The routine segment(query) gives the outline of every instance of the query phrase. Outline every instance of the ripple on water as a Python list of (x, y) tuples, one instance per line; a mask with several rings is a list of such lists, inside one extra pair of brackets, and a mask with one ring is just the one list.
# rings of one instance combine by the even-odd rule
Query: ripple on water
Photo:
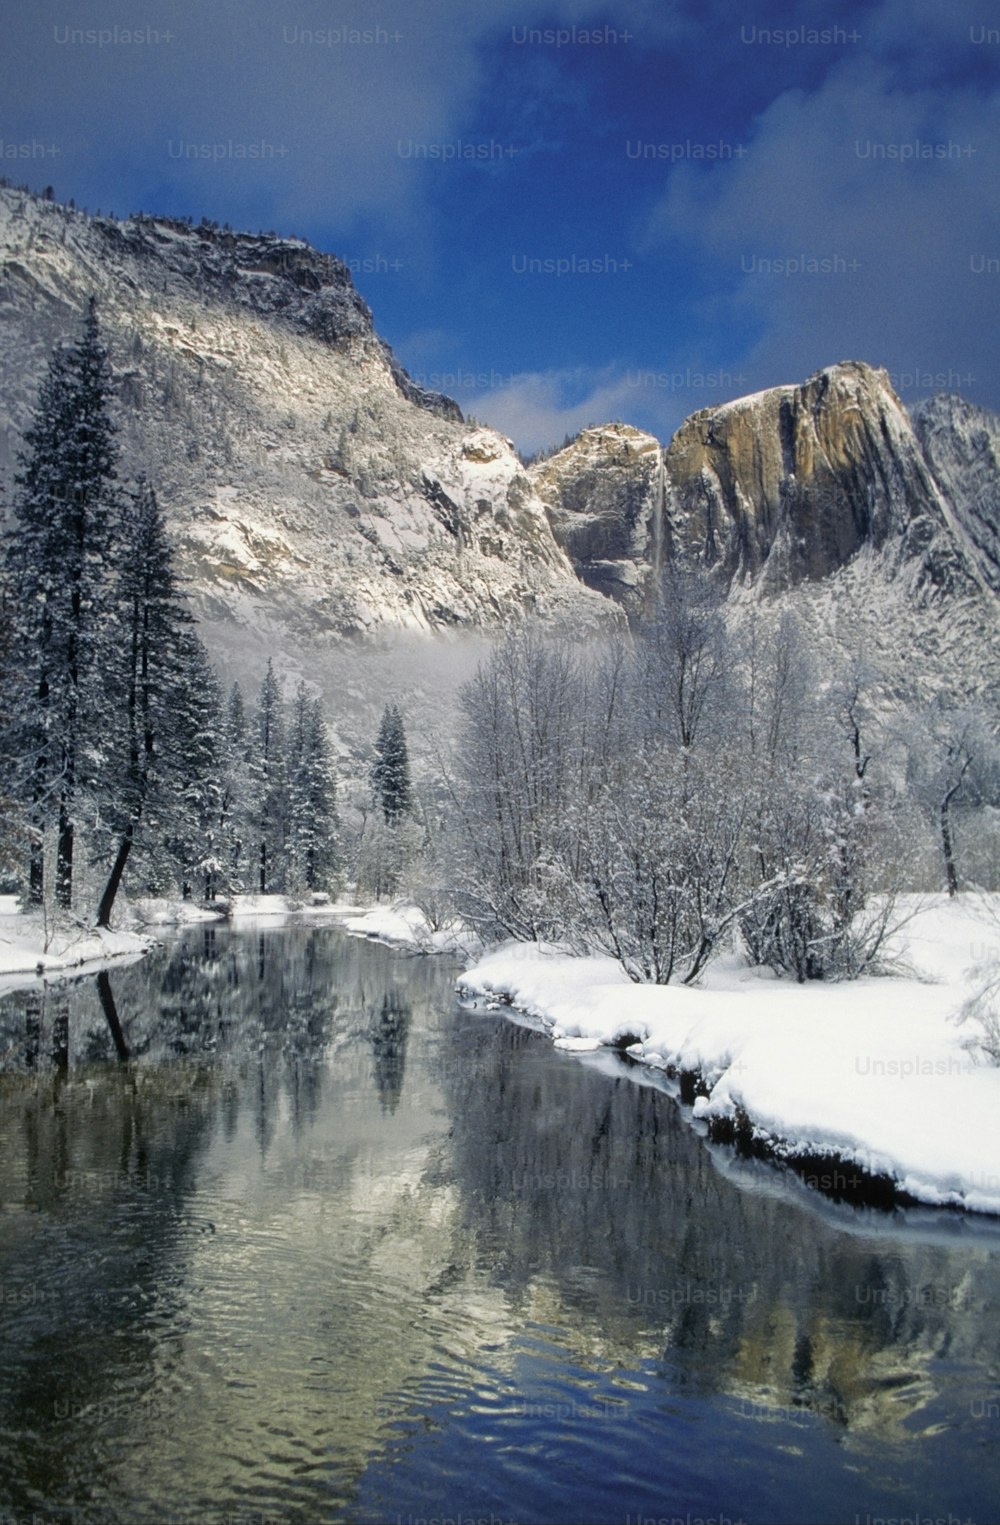
[[(147, 1037), (146, 1057), (123, 1074), (93, 1069), (91, 1086), (20, 1084), (4, 1091), (0, 1129), (0, 1509), (92, 1525), (274, 1518), (287, 1525), (316, 1520), (459, 1516), (552, 1521), (639, 1516), (841, 1518), (844, 1498), (872, 1514), (894, 1515), (904, 1483), (920, 1493), (923, 1514), (986, 1518), (1000, 1475), (993, 1447), (1000, 1269), (988, 1246), (873, 1238), (858, 1215), (847, 1233), (778, 1192), (750, 1193), (721, 1176), (690, 1129), (673, 1126), (672, 1102), (553, 1052), (547, 1042), (485, 1014), (454, 1011), (447, 968), (299, 931), (248, 937), (220, 932), (168, 966), (162, 1002), (131, 1018), (130, 1038)], [(141, 968), (118, 991), (124, 1023)]]

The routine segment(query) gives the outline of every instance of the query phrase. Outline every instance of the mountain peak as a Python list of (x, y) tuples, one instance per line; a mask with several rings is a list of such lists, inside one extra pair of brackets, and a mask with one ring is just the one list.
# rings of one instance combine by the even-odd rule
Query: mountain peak
[[(200, 222), (138, 212), (124, 219), (88, 214), (8, 186), (0, 186), (0, 241), (5, 247), (4, 276), (11, 282), (43, 283), (54, 300), (87, 268), (91, 288), (100, 298), (123, 287), (142, 293), (147, 281), (160, 294), (228, 304), (345, 352), (370, 350), (382, 360), (403, 396), (425, 410), (461, 423), (461, 410), (452, 399), (422, 387), (411, 378), (388, 345), (375, 331), (371, 309), (355, 288), (349, 266), (337, 256), (317, 250), (301, 238), (268, 232), (238, 231), (204, 219)], [(30, 269), (8, 254), (13, 249), (32, 255)]]
[[(1000, 580), (1000, 536), (952, 505), (959, 460), (969, 459), (974, 415), (951, 403), (946, 432), (940, 410), (928, 409), (916, 431), (885, 370), (854, 359), (825, 366), (801, 383), (780, 385), (700, 409), (683, 422), (662, 454), (655, 439), (625, 426), (607, 425), (586, 430), (564, 450), (531, 468), (532, 479), (548, 510), (555, 534), (586, 582), (638, 608), (654, 580), (653, 565), (670, 556), (714, 567), (725, 584), (740, 583), (777, 593), (802, 581), (819, 581), (845, 566), (862, 548), (895, 550), (929, 586), (984, 587), (983, 557), (996, 559), (995, 574)], [(994, 431), (982, 453), (976, 488), (980, 499), (993, 493), (992, 524), (996, 526), (997, 458), (1000, 436)], [(937, 439), (938, 469), (923, 442)], [(986, 438), (983, 418), (977, 419), (978, 437)]]
[(97, 217), (6, 187), (0, 189), (0, 306), (6, 342), (0, 351), (0, 470), (9, 482), (53, 345), (77, 332), (88, 297), (95, 295), (115, 374), (123, 478), (145, 472), (157, 486), (196, 613), (215, 641), (241, 669), (255, 650), (297, 652), (292, 665), (304, 671), (312, 665), (305, 653), (343, 637), (498, 625), (520, 610), (587, 621), (621, 617), (579, 585), (511, 445), (492, 431), (466, 426), (455, 403), (416, 387), (379, 337), (345, 262), (296, 238), (242, 232), (158, 216)]

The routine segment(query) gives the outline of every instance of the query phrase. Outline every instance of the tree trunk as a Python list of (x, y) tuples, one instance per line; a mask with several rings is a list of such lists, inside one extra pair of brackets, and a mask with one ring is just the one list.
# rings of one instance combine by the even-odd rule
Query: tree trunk
[(44, 829), (41, 822), (35, 822), (31, 832), (31, 839), (29, 865), (28, 897), (27, 901), (29, 908), (40, 909), (44, 903)]
[(129, 825), (122, 839), (108, 880), (98, 908), (96, 925), (100, 928), (109, 928), (112, 909), (124, 872), (134, 839), (135, 825), (134, 820)]
[(124, 1062), (130, 1058), (130, 1052), (119, 1021), (116, 1005), (111, 987), (108, 970), (101, 970), (97, 976), (97, 986), (103, 1011), (113, 1038), (119, 1059)]
[(958, 892), (958, 881), (954, 855), (954, 849), (950, 819), (950, 808), (951, 792), (942, 801), (940, 809), (940, 824), (946, 876), (946, 887), (950, 897), (955, 897)]
[(55, 896), (57, 904), (64, 909), (70, 909), (72, 902), (73, 857), (74, 845), (74, 824), (68, 813), (67, 802), (64, 798), (60, 805), (57, 851)]

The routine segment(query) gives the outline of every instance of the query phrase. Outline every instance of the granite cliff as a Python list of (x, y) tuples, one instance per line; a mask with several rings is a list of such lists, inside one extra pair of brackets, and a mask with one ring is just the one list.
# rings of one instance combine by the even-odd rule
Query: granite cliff
[(655, 439), (620, 425), (586, 430), (567, 447), (531, 468), (532, 480), (549, 513), (555, 534), (585, 581), (637, 608), (656, 581), (656, 567), (672, 556), (713, 566), (725, 582), (776, 593), (833, 575), (862, 550), (882, 553), (926, 588), (965, 593), (998, 585), (998, 420), (957, 400), (935, 402), (913, 421), (894, 393), (885, 372), (856, 361), (825, 368), (801, 384), (778, 387), (696, 412), (682, 424), (662, 454)]

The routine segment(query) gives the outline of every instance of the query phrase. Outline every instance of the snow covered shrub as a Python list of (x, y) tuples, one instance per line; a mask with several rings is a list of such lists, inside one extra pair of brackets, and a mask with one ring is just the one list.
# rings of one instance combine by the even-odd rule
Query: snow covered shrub
[(784, 791), (760, 800), (755, 811), (754, 840), (748, 854), (747, 873), (757, 881), (762, 893), (749, 899), (738, 925), (751, 961), (800, 980), (855, 978), (874, 967), (893, 920), (893, 897), (880, 873), (883, 826), (877, 810), (863, 793), (851, 786), (825, 780), (787, 782)]
[(1000, 960), (995, 959), (979, 966), (976, 971), (979, 981), (978, 987), (960, 1009), (957, 1020), (961, 1023), (971, 1022), (979, 1030), (967, 1039), (965, 1046), (970, 1052), (984, 1056), (991, 1064), (1000, 1065)]
[(616, 957), (633, 980), (658, 983), (696, 980), (738, 915), (742, 904), (741, 853), (747, 814), (745, 801), (733, 776), (732, 759), (717, 751), (710, 761), (677, 746), (646, 749), (610, 769), (604, 782), (579, 816), (579, 852), (563, 896), (567, 916), (563, 940), (582, 951), (601, 951)]
[(849, 663), (836, 682), (820, 683), (808, 656), (809, 644), (790, 618), (765, 623), (755, 610), (728, 626), (705, 575), (671, 573), (659, 606), (639, 630), (583, 657), (522, 626), (500, 642), (463, 693), (466, 723), (451, 783), (454, 881), (465, 894), (465, 914), (485, 932), (560, 943), (578, 953), (609, 953), (635, 981), (692, 983), (724, 944), (738, 933), (751, 960), (801, 980), (854, 978), (877, 967), (895, 924), (892, 862), (905, 860), (894, 840), (892, 800), (869, 776), (868, 732), (876, 733), (863, 663)]

